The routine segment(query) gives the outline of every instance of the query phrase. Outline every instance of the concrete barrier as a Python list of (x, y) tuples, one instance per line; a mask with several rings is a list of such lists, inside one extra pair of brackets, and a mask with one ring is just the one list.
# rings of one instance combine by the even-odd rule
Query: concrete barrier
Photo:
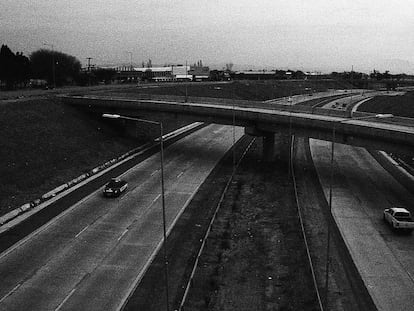
[[(22, 210), (19, 208), (17, 208), (7, 213), (1, 217), (0, 218), (0, 224), (2, 225), (13, 219), (18, 216), (18, 215), (22, 213)], [(29, 206), (31, 207), (30, 203)]]
[(43, 199), (47, 199), (54, 196), (58, 193), (66, 189), (68, 186), (67, 184), (63, 184), (63, 185), (57, 187), (43, 195), (42, 196), (41, 198)]

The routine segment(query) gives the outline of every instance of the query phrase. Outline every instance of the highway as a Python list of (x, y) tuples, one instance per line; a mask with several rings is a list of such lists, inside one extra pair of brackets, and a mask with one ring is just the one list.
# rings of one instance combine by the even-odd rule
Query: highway
[[(365, 149), (336, 144), (335, 148), (334, 177), (332, 185), (333, 190), (332, 213), (357, 267), (366, 285), (368, 290), (379, 310), (412, 310), (414, 303), (414, 235), (399, 235), (392, 231), (382, 219), (382, 213), (384, 209), (393, 206), (405, 206), (413, 212), (414, 195), (401, 186), (393, 177), (379, 165)], [(312, 157), (327, 199), (329, 198), (330, 173), (330, 142), (311, 140)]]
[[(162, 244), (162, 219), (159, 154), (155, 154), (123, 175), (129, 184), (129, 190), (119, 198), (109, 199), (102, 196), (101, 190), (91, 194), (20, 242), (4, 253), (0, 254), (0, 310), (118, 310), (141, 277), (153, 257)], [(171, 228), (178, 217), (204, 180), (225, 152), (231, 148), (233, 141), (233, 127), (218, 125), (211, 125), (183, 139), (166, 149), (164, 159), (165, 195), (167, 228)], [(236, 127), (236, 140), (243, 136), (243, 130)]]

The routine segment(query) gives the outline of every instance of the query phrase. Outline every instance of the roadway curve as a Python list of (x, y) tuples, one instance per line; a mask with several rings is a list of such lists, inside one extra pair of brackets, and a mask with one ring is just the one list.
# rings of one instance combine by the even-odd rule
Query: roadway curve
[[(142, 275), (161, 244), (162, 234), (159, 156), (154, 155), (127, 172), (124, 177), (129, 183), (129, 191), (118, 199), (104, 199), (100, 191), (96, 191), (4, 253), (0, 254), (0, 310), (118, 310)], [(166, 212), (168, 228), (171, 228), (202, 182), (233, 143), (232, 127), (212, 125), (189, 136), (169, 147), (165, 153), (165, 170)], [(237, 128), (236, 139), (242, 136), (242, 131)]]
[[(333, 194), (332, 213), (357, 267), (378, 310), (412, 310), (414, 303), (414, 235), (396, 235), (382, 220), (382, 212), (385, 208), (396, 205), (410, 207), (414, 201), (414, 196), (403, 187), (380, 166), (365, 149), (337, 144), (334, 165)], [(330, 142), (311, 140), (311, 149), (314, 162), (327, 199), (329, 194), (330, 174)]]

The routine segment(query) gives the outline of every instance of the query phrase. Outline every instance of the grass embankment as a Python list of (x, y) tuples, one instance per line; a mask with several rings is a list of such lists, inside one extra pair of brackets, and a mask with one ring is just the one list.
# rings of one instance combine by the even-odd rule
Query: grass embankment
[[(408, 92), (404, 95), (400, 96), (378, 96), (364, 103), (358, 107), (358, 111), (370, 112), (375, 113), (390, 113), (396, 116), (403, 117), (414, 118), (414, 91)], [(414, 155), (409, 155), (405, 154), (403, 155), (398, 155), (398, 157), (404, 160), (408, 164), (414, 168)]]
[[(43, 99), (5, 104), (0, 105), (0, 122), (1, 126), (0, 137), (0, 174), (1, 178), (0, 189), (0, 214), (6, 213), (10, 210), (38, 198), (43, 194), (60, 185), (90, 170), (99, 165), (128, 151), (145, 142), (144, 138), (137, 139), (125, 136), (121, 128), (114, 127), (113, 123), (104, 122), (99, 116), (94, 116), (78, 110), (72, 107), (63, 105), (52, 99)], [(172, 127), (167, 125), (166, 130)]]
[(311, 91), (314, 92), (325, 91), (329, 89), (335, 89), (352, 88), (350, 84), (333, 80), (296, 80), (292, 81), (286, 80), (265, 80), (263, 81), (236, 81), (229, 83), (215, 83), (217, 84), (195, 83), (186, 85), (170, 85), (166, 84), (158, 87), (145, 88), (145, 84), (140, 88), (130, 89), (121, 91), (123, 95), (142, 94), (167, 95), (186, 96), (186, 92), (189, 97), (205, 97), (224, 98), (250, 100), (258, 100), (260, 101), (299, 94), (303, 94)]
[(414, 118), (414, 92), (408, 92), (404, 95), (400, 96), (378, 96), (366, 102), (359, 106), (358, 111), (370, 112), (377, 113), (390, 113), (396, 116)]

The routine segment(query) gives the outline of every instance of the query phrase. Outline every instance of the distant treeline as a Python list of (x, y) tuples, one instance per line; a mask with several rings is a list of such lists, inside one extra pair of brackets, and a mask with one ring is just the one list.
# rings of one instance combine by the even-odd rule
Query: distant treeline
[(32, 53), (27, 57), (20, 52), (13, 53), (7, 45), (2, 45), (0, 51), (0, 87), (4, 89), (12, 89), (28, 87), (39, 87), (48, 88), (65, 85), (80, 85), (95, 84), (99, 81), (103, 81), (110, 80), (115, 75), (115, 71), (110, 69), (98, 69), (90, 73), (82, 71), (80, 62), (76, 57), (57, 51), (45, 49), (40, 49)]
[[(124, 83), (136, 83), (137, 79), (130, 79), (122, 80), (119, 73), (115, 69), (101, 68), (89, 68), (82, 70), (80, 61), (75, 57), (55, 50), (41, 49), (31, 53), (29, 57), (24, 56), (22, 52), (13, 53), (6, 45), (2, 45), (0, 51), (0, 88), (7, 89), (23, 88), (28, 86), (48, 88), (57, 86), (68, 85), (92, 85), (100, 83), (108, 84), (113, 82)], [(248, 71), (234, 72), (230, 67), (225, 70), (211, 70), (208, 78), (212, 81), (239, 80), (284, 80), (293, 79), (297, 80), (314, 79), (331, 79), (345, 81), (359, 88), (372, 88), (375, 83), (385, 85), (389, 89), (394, 88), (405, 83), (413, 83), (414, 76), (403, 74), (390, 74), (388, 70), (383, 73), (375, 70), (369, 74), (351, 71), (352, 72), (333, 72), (329, 74), (311, 74), (300, 71), (286, 70), (276, 70)], [(135, 72), (130, 70), (129, 74)]]

